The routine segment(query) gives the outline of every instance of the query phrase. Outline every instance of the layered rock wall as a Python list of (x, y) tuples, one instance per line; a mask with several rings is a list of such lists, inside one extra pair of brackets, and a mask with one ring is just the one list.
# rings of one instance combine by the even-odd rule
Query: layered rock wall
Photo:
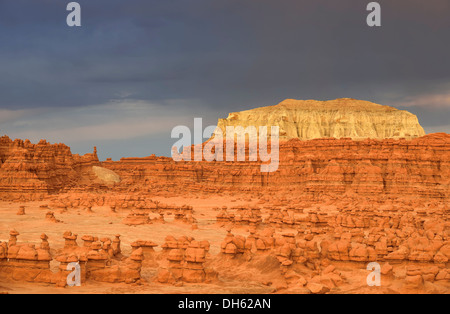
[(215, 193), (226, 191), (262, 191), (267, 192), (274, 191), (281, 195), (295, 191), (296, 194), (318, 197), (324, 194), (333, 195), (355, 195), (378, 197), (397, 197), (412, 196), (427, 199), (448, 199), (450, 195), (450, 135), (443, 133), (429, 135), (412, 140), (398, 139), (387, 139), (381, 140), (369, 139), (357, 141), (350, 139), (319, 139), (307, 141), (291, 140), (280, 144), (280, 160), (279, 169), (273, 173), (261, 173), (259, 162), (190, 162), (186, 161), (176, 162), (168, 157), (124, 158), (117, 162), (111, 161), (102, 162), (102, 166), (119, 174), (122, 179), (121, 185), (116, 188), (145, 191), (171, 190), (198, 191)]

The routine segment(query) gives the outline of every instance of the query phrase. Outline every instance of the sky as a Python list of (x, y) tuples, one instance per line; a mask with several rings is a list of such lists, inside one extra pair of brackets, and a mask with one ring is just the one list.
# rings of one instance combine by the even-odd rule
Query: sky
[(178, 139), (171, 139), (171, 130), (178, 125), (192, 126), (194, 117), (203, 117), (204, 127), (216, 124), (218, 118), (226, 118), (230, 112), (277, 104), (287, 98), (328, 100), (345, 97), (366, 100), (407, 110), (417, 115), (426, 132), (450, 132), (450, 0), (394, 0), (377, 1), (381, 6), (381, 27), (370, 27), (366, 24), (368, 0), (139, 0), (78, 0), (81, 7), (81, 27), (69, 27), (66, 23), (68, 0), (0, 0), (0, 134), (38, 142), (42, 137), (53, 143), (63, 142), (72, 148), (72, 153), (90, 153), (96, 145), (100, 159), (170, 154), (170, 148)]

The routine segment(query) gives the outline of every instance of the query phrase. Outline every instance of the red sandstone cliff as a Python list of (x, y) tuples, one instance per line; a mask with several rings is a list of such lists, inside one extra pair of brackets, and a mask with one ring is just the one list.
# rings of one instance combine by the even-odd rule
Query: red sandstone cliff
[(92, 166), (99, 164), (98, 158), (96, 152), (82, 156), (72, 154), (69, 147), (63, 144), (51, 144), (42, 139), (38, 144), (33, 144), (28, 140), (24, 140), (17, 139), (13, 141), (7, 136), (0, 137), (0, 197), (4, 199), (11, 198), (15, 199), (19, 197), (25, 199), (36, 198), (40, 198), (49, 193), (59, 192), (70, 187), (88, 180), (89, 172)]
[(177, 162), (165, 157), (123, 158), (117, 162), (109, 161), (103, 162), (102, 166), (119, 174), (122, 179), (121, 188), (149, 191), (172, 189), (190, 191), (217, 192), (227, 190), (242, 191), (246, 190), (261, 191), (275, 191), (282, 194), (295, 192), (300, 195), (305, 194), (312, 196), (328, 195), (356, 194), (364, 196), (410, 196), (434, 199), (447, 199), (450, 195), (449, 177), (450, 173), (450, 134), (438, 133), (411, 140), (399, 139), (388, 139), (380, 140), (370, 139), (359, 141), (348, 139), (319, 139), (304, 141), (294, 139), (280, 144), (280, 163), (278, 171), (271, 173), (261, 173), (259, 162)]
[[(326, 195), (354, 195), (379, 198), (405, 197), (412, 196), (416, 198), (444, 200), (450, 197), (450, 135), (443, 133), (429, 135), (411, 140), (400, 139), (366, 140), (339, 139), (327, 138), (304, 141), (294, 139), (280, 143), (280, 165), (275, 173), (261, 173), (259, 162), (176, 162), (167, 157), (123, 158), (119, 162), (109, 161), (99, 163), (96, 152), (82, 156), (72, 154), (69, 147), (63, 144), (50, 144), (43, 140), (37, 144), (32, 144), (28, 141), (17, 140), (13, 141), (6, 137), (0, 138), (0, 198), (5, 199), (20, 199), (24, 200), (44, 198), (48, 193), (95, 191), (99, 188), (129, 193), (139, 192), (150, 193), (161, 191), (206, 192), (217, 193), (226, 191), (241, 192), (249, 191), (258, 192), (274, 192), (279, 195), (296, 193), (299, 197), (303, 195), (313, 199)], [(94, 166), (101, 166), (115, 172), (120, 176), (120, 182), (107, 186), (102, 184), (92, 170)]]

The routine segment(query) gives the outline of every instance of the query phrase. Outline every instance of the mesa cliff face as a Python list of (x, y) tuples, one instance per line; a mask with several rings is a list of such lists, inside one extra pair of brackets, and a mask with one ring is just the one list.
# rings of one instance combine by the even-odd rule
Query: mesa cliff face
[(280, 126), (280, 140), (287, 140), (295, 138), (306, 140), (326, 137), (359, 139), (370, 138), (374, 139), (397, 138), (405, 138), (410, 139), (425, 135), (424, 129), (420, 125), (416, 116), (408, 112), (366, 101), (344, 98), (327, 101), (305, 100), (296, 100), (288, 99), (276, 105), (238, 112), (230, 113), (227, 119), (219, 119), (218, 126), (225, 135), (227, 126), (255, 126), (258, 130), (258, 126)]

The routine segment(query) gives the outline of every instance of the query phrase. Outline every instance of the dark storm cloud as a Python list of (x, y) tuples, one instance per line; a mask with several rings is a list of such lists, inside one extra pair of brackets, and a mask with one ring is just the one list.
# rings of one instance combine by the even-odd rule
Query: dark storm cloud
[[(382, 5), (382, 28), (371, 28), (366, 25), (366, 5), (371, 1), (353, 0), (309, 0), (153, 0), (80, 0), (82, 11), (82, 28), (69, 28), (65, 23), (67, 1), (57, 0), (0, 1), (0, 109), (23, 110), (45, 108), (74, 108), (97, 105), (120, 100), (145, 101), (165, 107), (180, 107), (222, 116), (227, 112), (274, 104), (286, 98), (309, 99), (359, 98), (407, 109), (419, 114), (420, 120), (431, 126), (449, 124), (450, 86), (449, 38), (450, 30), (450, 2), (446, 0), (419, 1), (415, 0), (377, 1)], [(412, 106), (411, 97), (423, 99), (434, 94), (442, 95), (443, 104), (439, 106), (424, 101)]]

